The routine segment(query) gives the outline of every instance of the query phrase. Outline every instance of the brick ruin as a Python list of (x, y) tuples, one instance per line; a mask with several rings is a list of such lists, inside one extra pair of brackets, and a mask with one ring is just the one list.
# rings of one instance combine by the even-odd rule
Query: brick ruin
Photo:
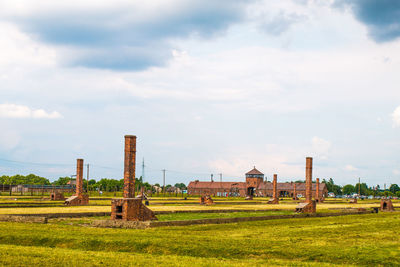
[(56, 190), (54, 191), (50, 194), (50, 200), (55, 201), (64, 201), (65, 199), (64, 194), (61, 192)]
[(315, 200), (318, 203), (322, 203), (324, 200), (323, 196), (320, 195), (320, 179), (318, 178), (316, 178), (316, 185)]
[(213, 205), (214, 203), (210, 195), (206, 194), (206, 195), (200, 197), (200, 204), (203, 205)]
[[(190, 182), (188, 186), (188, 196), (201, 196), (208, 194), (213, 197), (215, 196), (222, 197), (244, 197), (249, 200), (256, 197), (269, 198), (273, 199), (273, 179), (267, 182), (264, 178), (264, 174), (255, 168), (245, 174), (245, 182), (232, 182), (226, 181), (222, 182), (212, 181), (203, 181), (195, 180)], [(278, 198), (285, 197), (295, 198), (295, 196), (300, 195), (305, 196), (305, 183), (297, 182), (277, 182), (277, 192)], [(319, 194), (320, 198), (326, 197), (328, 193), (327, 187), (325, 183), (319, 183)], [(312, 183), (312, 193), (314, 198), (316, 191), (316, 183)], [(296, 186), (296, 192), (294, 192), (294, 183)]]
[(305, 202), (299, 204), (296, 208), (296, 212), (309, 213), (315, 213), (316, 211), (316, 201), (312, 200), (312, 158), (307, 156), (306, 161), (306, 180), (305, 184), (306, 188), (306, 198)]
[(87, 205), (89, 202), (89, 198), (88, 194), (84, 194), (83, 191), (83, 159), (77, 159), (77, 164), (76, 185), (76, 194), (70, 197), (65, 201), (65, 205), (72, 206), (83, 205)]
[(152, 211), (143, 204), (141, 198), (135, 198), (135, 177), (136, 155), (136, 136), (130, 135), (125, 135), (125, 147), (124, 170), (124, 183), (123, 198), (112, 199), (111, 204), (111, 220), (138, 221), (144, 221), (157, 220), (157, 219), (153, 211)]
[(380, 210), (381, 211), (394, 211), (394, 208), (392, 203), (390, 199), (381, 199)]
[(293, 198), (291, 199), (295, 200), (298, 200), (296, 188), (296, 183), (294, 183), (293, 186)]
[(268, 204), (279, 204), (279, 200), (277, 188), (277, 174), (274, 174), (273, 177), (273, 196), (268, 202)]

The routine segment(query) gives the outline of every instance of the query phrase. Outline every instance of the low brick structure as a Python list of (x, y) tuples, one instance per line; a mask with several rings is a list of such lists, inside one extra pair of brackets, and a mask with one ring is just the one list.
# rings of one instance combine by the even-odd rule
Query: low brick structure
[(65, 199), (64, 195), (63, 193), (58, 191), (55, 191), (50, 194), (50, 199), (53, 201), (64, 201)]
[(358, 203), (358, 199), (356, 198), (352, 199), (349, 201), (349, 203), (356, 204)]
[(390, 199), (381, 199), (380, 210), (381, 211), (394, 211), (394, 208), (392, 203)]
[[(249, 197), (249, 199), (256, 197), (261, 197), (265, 198), (268, 197), (273, 198), (273, 189), (274, 187), (272, 181), (267, 181), (262, 173), (255, 168), (245, 174), (245, 182), (237, 182), (198, 181), (200, 180), (191, 181), (188, 186), (188, 195), (194, 195), (201, 196), (208, 193), (210, 196), (231, 197)], [(299, 195), (305, 196), (305, 183), (300, 182), (296, 183), (292, 182), (278, 182), (276, 189), (278, 198), (285, 197), (295, 198)], [(328, 193), (327, 187), (325, 183), (320, 183), (319, 188), (319, 197), (326, 197)], [(314, 198), (316, 192), (316, 183), (312, 183), (312, 193)], [(296, 192), (294, 192), (294, 185), (296, 185)]]
[(89, 198), (88, 194), (84, 194), (83, 191), (83, 159), (77, 159), (77, 164), (76, 185), (76, 194), (70, 197), (65, 201), (65, 205), (70, 206), (87, 205), (89, 202)]
[(135, 176), (136, 154), (136, 136), (130, 135), (126, 135), (125, 138), (124, 163), (124, 187), (123, 198), (112, 199), (111, 204), (111, 220), (136, 221), (144, 221), (157, 220), (157, 219), (153, 211), (146, 207), (142, 202), (142, 198), (135, 198)]
[(273, 179), (273, 196), (268, 202), (268, 204), (279, 204), (279, 200), (277, 190), (277, 174), (274, 174)]
[(315, 213), (316, 211), (316, 204), (315, 200), (312, 200), (312, 158), (307, 156), (306, 161), (306, 200), (304, 203), (300, 203), (296, 208), (295, 210), (296, 212), (309, 213)]
[(205, 195), (201, 197), (200, 200), (200, 204), (203, 205), (213, 205), (214, 203), (211, 197), (212, 196), (206, 195)]
[(153, 211), (148, 208), (142, 203), (142, 199), (138, 198), (122, 198), (118, 199), (112, 199), (112, 203), (111, 218), (113, 220), (119, 220), (117, 219), (128, 221), (142, 221), (157, 220), (157, 219)]

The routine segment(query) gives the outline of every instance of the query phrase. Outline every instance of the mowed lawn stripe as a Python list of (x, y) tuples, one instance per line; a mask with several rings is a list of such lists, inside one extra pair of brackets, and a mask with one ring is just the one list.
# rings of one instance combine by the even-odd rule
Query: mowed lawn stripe
[(233, 260), (233, 265), (252, 260), (267, 264), (274, 261), (278, 264), (300, 263), (304, 264), (315, 263), (347, 265), (351, 264), (367, 266), (388, 265), (400, 265), (400, 213), (381, 213), (379, 214), (357, 215), (323, 218), (292, 219), (236, 223), (220, 225), (205, 225), (178, 227), (168, 227), (143, 230), (125, 229), (109, 229), (50, 224), (46, 225), (38, 224), (0, 223), (0, 227), (8, 231), (0, 231), (0, 243), (6, 246), (19, 244), (25, 248), (30, 246), (36, 249), (41, 248), (67, 249), (77, 253), (84, 251), (93, 253), (102, 252), (136, 254), (154, 258), (154, 264), (157, 264), (157, 259), (164, 256), (197, 258), (201, 260), (221, 259), (221, 262)]

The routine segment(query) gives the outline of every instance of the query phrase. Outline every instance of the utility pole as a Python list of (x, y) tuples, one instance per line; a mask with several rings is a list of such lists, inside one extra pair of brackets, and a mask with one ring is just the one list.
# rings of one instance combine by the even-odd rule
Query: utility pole
[(142, 182), (144, 182), (145, 176), (145, 169), (144, 158), (143, 156), (142, 165)]
[(222, 182), (222, 173), (218, 174), (220, 175), (220, 182)]
[(213, 174), (211, 174), (211, 182), (213, 182)]
[(87, 193), (89, 193), (89, 164), (87, 164)]
[(359, 177), (359, 181), (358, 184), (359, 182), (358, 194), (360, 197), (361, 193), (360, 195), (361, 189), (360, 179)]
[(163, 193), (165, 197), (165, 178), (166, 170), (165, 169), (161, 170), (163, 171)]

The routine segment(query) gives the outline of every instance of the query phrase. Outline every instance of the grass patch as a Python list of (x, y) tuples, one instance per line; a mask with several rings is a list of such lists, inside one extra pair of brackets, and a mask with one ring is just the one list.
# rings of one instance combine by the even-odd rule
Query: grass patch
[(107, 229), (55, 224), (29, 224), (0, 222), (0, 228), (8, 231), (0, 231), (0, 265), (41, 265), (46, 266), (85, 265), (89, 266), (108, 265), (177, 265), (184, 266), (196, 264), (201, 266), (222, 265), (300, 265), (324, 265), (393, 266), (400, 265), (400, 213), (380, 213), (379, 214), (353, 215), (324, 218), (305, 218), (235, 223), (219, 225), (198, 225), (179, 227), (167, 227), (142, 230), (128, 229)]

